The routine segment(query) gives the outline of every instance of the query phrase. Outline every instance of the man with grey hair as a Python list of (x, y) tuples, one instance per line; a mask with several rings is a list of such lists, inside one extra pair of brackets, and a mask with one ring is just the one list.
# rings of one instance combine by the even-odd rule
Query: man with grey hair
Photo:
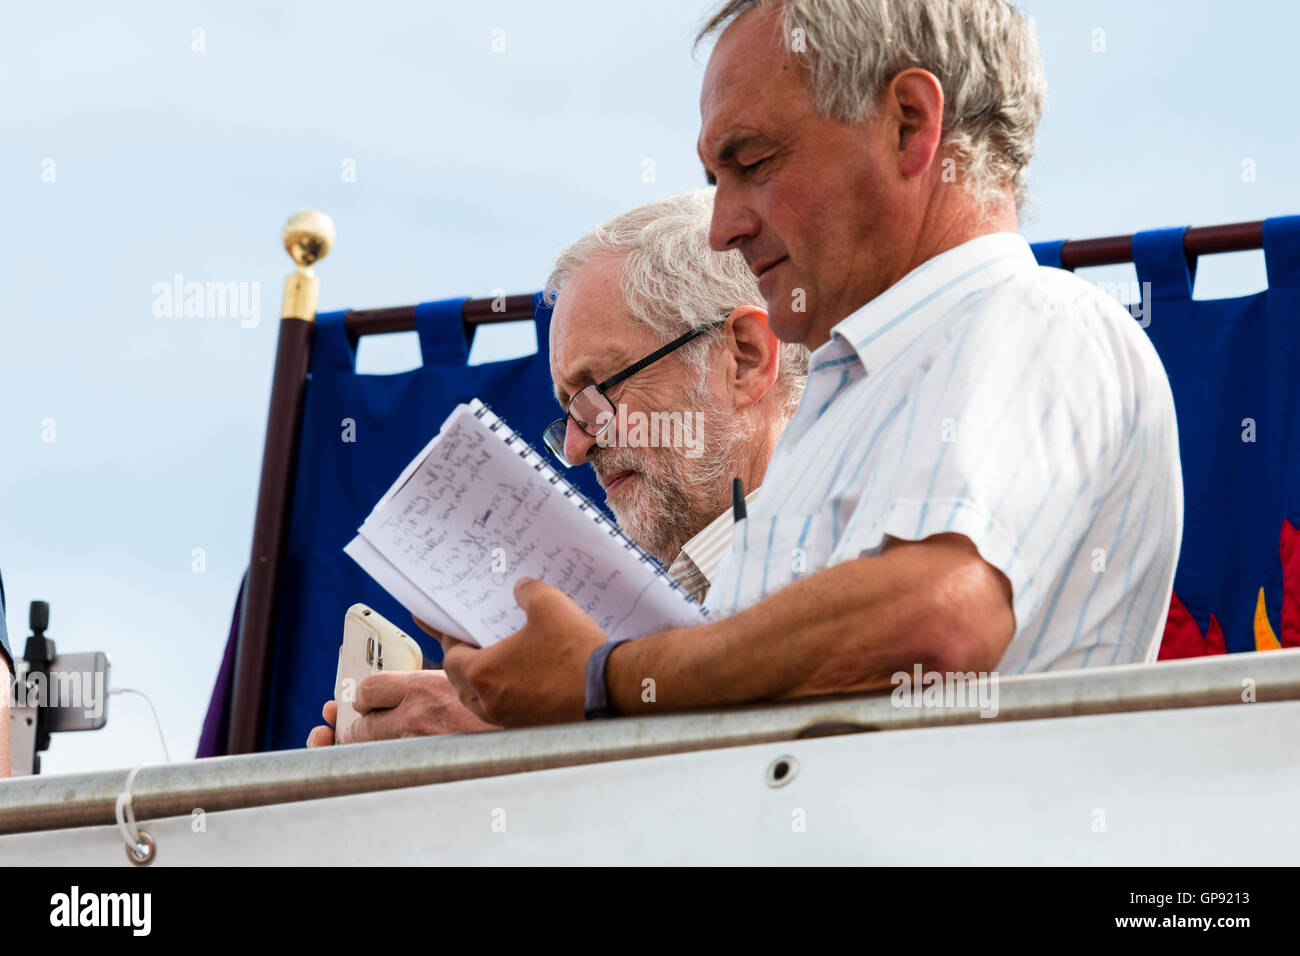
[[(543, 440), (565, 468), (591, 464), (606, 494), (606, 502), (627, 535), (664, 565), (688, 592), (703, 600), (732, 535), (732, 480), (739, 477), (754, 498), (781, 432), (797, 405), (807, 372), (807, 350), (800, 344), (780, 343), (769, 329), (754, 277), (738, 252), (716, 252), (708, 246), (714, 190), (702, 189), (645, 205), (607, 221), (560, 253), (545, 288), (553, 308), (549, 362), (562, 415), (547, 430)], [(362, 717), (351, 727), (350, 741), (492, 729), (494, 725), (464, 707), (442, 670), (370, 675), (359, 685), (355, 705)], [(308, 736), (309, 747), (333, 743), (331, 727), (319, 726)], [(332, 726), (337, 707), (331, 700), (322, 712)]]
[[(807, 370), (807, 350), (796, 344), (780, 344), (770, 335), (754, 278), (738, 253), (715, 253), (708, 245), (713, 190), (699, 190), (646, 205), (606, 222), (560, 253), (546, 285), (549, 301), (556, 305), (551, 328), (550, 354), (557, 401), (569, 412), (553, 425), (546, 442), (566, 466), (591, 462), (618, 523), (701, 599), (730, 535), (731, 480), (739, 476), (747, 489), (756, 489), (782, 429), (797, 405)], [(631, 379), (603, 389), (596, 384), (660, 346), (689, 335), (672, 360), (648, 365)], [(686, 441), (673, 448), (651, 429), (634, 430), (641, 423), (681, 421)], [(743, 384), (754, 393), (729, 395), (729, 375), (739, 379), (758, 372), (758, 378)], [(706, 525), (715, 522), (723, 533), (692, 541)], [(589, 403), (595, 405), (594, 414), (580, 414)], [(575, 418), (588, 419), (592, 427), (584, 429)]]
[(707, 597), (710, 623), (614, 643), (572, 601), (541, 581), (519, 580), (514, 595), (528, 617), (524, 629), (484, 650), (446, 640), (444, 666), (467, 708), (501, 725), (522, 725), (885, 688), (923, 668), (926, 687), (939, 675), (1035, 671), (1154, 660), (1169, 600), (1182, 523), (1181, 477), (1172, 397), (1160, 360), (1128, 312), (1089, 284), (1063, 271), (1041, 268), (1016, 230), (1017, 210), (1046, 89), (1031, 24), (1004, 0), (730, 0), (700, 35), (720, 34), (704, 75), (698, 152), (715, 193), (712, 248), (740, 252), (758, 280), (775, 334), (813, 350), (806, 390)]

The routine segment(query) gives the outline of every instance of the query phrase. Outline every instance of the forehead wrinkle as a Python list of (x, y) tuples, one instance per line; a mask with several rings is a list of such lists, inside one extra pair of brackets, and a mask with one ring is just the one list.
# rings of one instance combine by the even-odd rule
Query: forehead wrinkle
[[(561, 374), (562, 382), (575, 384), (573, 395), (587, 385), (601, 381), (618, 370), (633, 363), (621, 349), (610, 353), (608, 359), (598, 362), (587, 359), (582, 361), (572, 376)], [(557, 402), (563, 407), (567, 407), (568, 397), (561, 390), (557, 383), (555, 389)], [(608, 365), (609, 371), (599, 375), (600, 369)]]
[[(806, 87), (807, 69), (785, 43), (782, 4), (773, 4), (770, 9), (752, 8), (746, 11), (726, 28), (709, 63), (700, 102), (702, 126), (697, 148), (703, 161), (708, 139), (732, 146), (732, 154), (741, 144), (739, 138), (772, 139), (771, 135), (762, 133), (764, 127), (779, 134), (780, 130), (774, 130), (768, 112), (773, 102), (755, 102), (754, 63), (773, 61), (774, 75), (769, 66), (768, 85), (764, 89), (770, 101), (774, 95), (778, 106), (785, 99), (778, 85), (771, 82), (793, 70), (805, 79), (801, 87)], [(727, 47), (728, 62), (722, 64), (716, 60), (728, 34), (737, 29), (733, 43)], [(720, 131), (708, 136), (710, 130), (719, 130), (719, 118), (727, 121)], [(762, 21), (767, 19), (767, 31), (763, 30)]]

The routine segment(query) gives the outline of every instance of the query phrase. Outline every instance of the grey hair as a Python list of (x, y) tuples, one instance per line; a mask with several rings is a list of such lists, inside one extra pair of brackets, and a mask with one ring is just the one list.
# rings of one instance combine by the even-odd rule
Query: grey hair
[[(728, 316), (738, 306), (751, 305), (766, 309), (755, 278), (737, 249), (719, 253), (708, 246), (714, 189), (704, 188), (651, 202), (606, 221), (559, 253), (545, 285), (545, 301), (554, 306), (566, 281), (583, 265), (599, 258), (621, 258), (620, 285), (625, 304), (632, 316), (656, 332), (666, 342), (690, 330)], [(798, 343), (781, 343), (778, 384), (785, 400), (782, 411), (785, 420), (792, 416), (806, 381), (809, 351)], [(678, 352), (696, 370), (698, 383), (702, 385), (722, 336), (715, 332), (702, 334)]]
[(853, 124), (870, 118), (882, 89), (902, 70), (915, 67), (927, 70), (938, 79), (945, 96), (942, 147), (961, 159), (963, 184), (982, 207), (992, 206), (1010, 186), (1018, 207), (1023, 205), (1036, 132), (1048, 91), (1033, 23), (1005, 0), (725, 0), (697, 35), (696, 45), (749, 10), (779, 1), (784, 6), (781, 26), (786, 48), (808, 69), (810, 89), (820, 114)]

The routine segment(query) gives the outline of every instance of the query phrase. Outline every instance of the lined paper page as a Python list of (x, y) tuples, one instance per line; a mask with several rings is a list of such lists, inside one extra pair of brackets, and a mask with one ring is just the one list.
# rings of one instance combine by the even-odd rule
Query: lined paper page
[(391, 567), (460, 626), (473, 641), (484, 647), (519, 630), (527, 620), (513, 599), (512, 585), (521, 576), (538, 578), (564, 591), (600, 625), (610, 638), (630, 637), (702, 622), (702, 608), (673, 584), (663, 571), (629, 541), (489, 411), (479, 404), (460, 406), (447, 421), (437, 438), (408, 469), (362, 525), (360, 535)]

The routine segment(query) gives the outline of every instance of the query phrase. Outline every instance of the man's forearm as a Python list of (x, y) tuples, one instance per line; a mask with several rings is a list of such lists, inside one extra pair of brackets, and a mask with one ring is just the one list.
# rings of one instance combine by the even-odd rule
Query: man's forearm
[[(695, 628), (675, 630), (622, 645), (610, 655), (607, 670), (611, 701), (617, 713), (648, 713), (791, 697), (883, 686), (902, 647), (889, 648), (883, 641), (862, 640), (870, 631), (883, 629), (892, 617), (884, 593), (863, 594), (862, 572), (855, 561), (821, 571), (726, 619)], [(862, 644), (862, 654), (853, 653)]]
[(607, 672), (611, 704), (618, 713), (647, 713), (890, 687), (891, 675), (919, 663), (931, 670), (993, 668), (1014, 631), (1008, 592), (1004, 618), (1000, 618), (1001, 584), (992, 583), (997, 572), (980, 563), (971, 546), (933, 547), (909, 543), (905, 547), (823, 569), (731, 617), (701, 627), (671, 631), (621, 645), (609, 657)]

